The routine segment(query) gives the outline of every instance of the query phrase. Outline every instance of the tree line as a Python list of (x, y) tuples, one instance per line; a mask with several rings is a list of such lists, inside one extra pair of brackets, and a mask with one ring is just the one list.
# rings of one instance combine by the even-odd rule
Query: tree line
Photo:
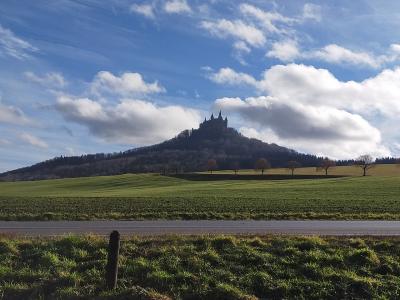
[[(368, 170), (372, 169), (378, 164), (382, 164), (382, 159), (374, 159), (370, 154), (365, 154), (360, 156), (356, 160), (351, 160), (352, 164), (351, 165), (362, 170), (362, 176), (367, 176)], [(329, 170), (337, 166), (341, 166), (342, 164), (337, 164), (335, 160), (330, 159), (326, 157), (320, 163), (316, 168), (316, 172), (324, 172), (326, 176), (328, 176)], [(261, 175), (264, 175), (265, 171), (271, 168), (270, 162), (265, 158), (259, 158), (254, 165), (254, 170), (261, 172)], [(295, 160), (287, 161), (286, 169), (290, 171), (292, 176), (294, 176), (295, 170), (302, 167), (301, 163)], [(211, 174), (218, 169), (218, 164), (216, 159), (208, 159), (207, 164), (207, 169)], [(229, 169), (234, 172), (235, 175), (239, 173), (240, 169), (240, 163), (236, 161), (233, 161)], [(397, 164), (400, 168), (400, 159), (388, 158), (387, 157), (387, 161), (390, 161), (390, 164)], [(346, 164), (347, 166), (350, 164)]]

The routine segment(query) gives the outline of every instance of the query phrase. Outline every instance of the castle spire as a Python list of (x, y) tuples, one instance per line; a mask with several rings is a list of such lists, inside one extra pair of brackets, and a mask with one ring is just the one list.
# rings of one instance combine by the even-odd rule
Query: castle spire
[(221, 120), (222, 120), (222, 116), (221, 109), (219, 112), (218, 119)]
[(214, 120), (214, 116), (212, 112), (212, 114), (210, 120)]

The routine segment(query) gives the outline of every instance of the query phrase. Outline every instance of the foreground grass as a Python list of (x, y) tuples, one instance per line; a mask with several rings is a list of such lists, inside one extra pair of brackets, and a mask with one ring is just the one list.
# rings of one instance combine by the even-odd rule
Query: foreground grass
[(260, 180), (192, 181), (152, 174), (145, 175), (130, 175), (23, 182), (0, 183), (0, 220), (49, 220), (68, 219), (73, 220), (96, 219), (245, 219), (400, 219), (400, 177), (351, 177), (331, 179), (296, 180), (280, 180), (276, 181)]
[(374, 299), (400, 298), (400, 238), (379, 238), (257, 237), (233, 237), (227, 236), (199, 237), (134, 238), (121, 242), (120, 275), (118, 289), (111, 292), (105, 290), (103, 281), (106, 258), (106, 240), (96, 237), (81, 237), (72, 236), (56, 239), (0, 239), (0, 293), (4, 299), (76, 298), (84, 297), (101, 298), (148, 299), (253, 299), (261, 298), (276, 299), (290, 298), (303, 299)]

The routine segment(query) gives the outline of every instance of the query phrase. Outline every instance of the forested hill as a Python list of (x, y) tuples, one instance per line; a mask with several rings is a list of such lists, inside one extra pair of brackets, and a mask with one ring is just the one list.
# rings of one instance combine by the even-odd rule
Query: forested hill
[(229, 169), (235, 165), (241, 168), (253, 168), (257, 159), (266, 158), (270, 163), (272, 167), (285, 167), (288, 161), (295, 160), (305, 166), (317, 166), (321, 158), (311, 155), (301, 154), (293, 150), (273, 144), (268, 144), (256, 139), (250, 139), (240, 134), (235, 129), (227, 127), (227, 119), (222, 119), (221, 115), (217, 118), (212, 118), (201, 123), (199, 129), (183, 131), (174, 138), (156, 145), (134, 149), (119, 153), (109, 154), (98, 154), (69, 157), (59, 157), (36, 164), (32, 166), (19, 169), (0, 174), (0, 180), (27, 180), (106, 175), (110, 175), (126, 173), (153, 172), (186, 172), (206, 170), (208, 159), (215, 159), (219, 169)]

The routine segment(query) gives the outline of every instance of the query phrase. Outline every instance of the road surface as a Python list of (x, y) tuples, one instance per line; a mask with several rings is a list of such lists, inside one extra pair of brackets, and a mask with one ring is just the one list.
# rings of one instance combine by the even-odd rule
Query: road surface
[(400, 221), (315, 221), (311, 220), (297, 221), (267, 221), (249, 220), (239, 221), (217, 220), (157, 220), (135, 221), (119, 221), (109, 220), (107, 221), (0, 221), (0, 234), (26, 236), (52, 236), (70, 234), (86, 234), (90, 233), (102, 235), (107, 235), (113, 230), (118, 230), (123, 236), (132, 235), (154, 235), (177, 234), (266, 234), (301, 235), (334, 235), (338, 236), (355, 235), (364, 235), (391, 236), (400, 235)]

